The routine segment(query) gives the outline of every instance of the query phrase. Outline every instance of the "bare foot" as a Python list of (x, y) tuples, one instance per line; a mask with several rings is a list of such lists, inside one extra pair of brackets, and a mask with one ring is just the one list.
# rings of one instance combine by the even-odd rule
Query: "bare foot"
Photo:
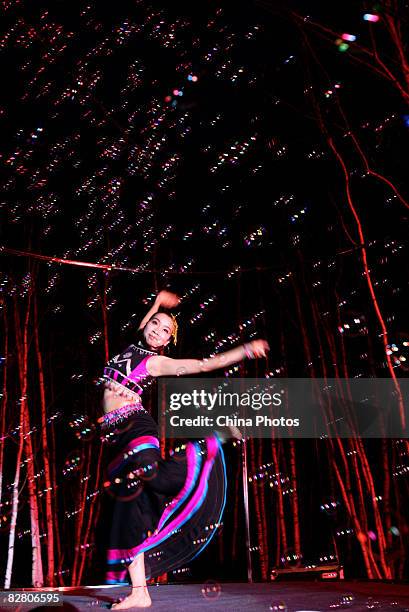
[(139, 587), (133, 590), (129, 595), (119, 602), (112, 605), (111, 609), (119, 610), (123, 610), (135, 608), (146, 608), (151, 607), (152, 603), (147, 587)]

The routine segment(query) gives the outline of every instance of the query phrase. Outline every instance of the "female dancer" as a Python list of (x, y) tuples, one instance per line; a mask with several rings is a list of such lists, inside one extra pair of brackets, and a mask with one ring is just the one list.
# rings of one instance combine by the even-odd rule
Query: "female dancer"
[(177, 323), (173, 315), (159, 312), (159, 308), (174, 308), (179, 302), (179, 298), (170, 292), (161, 291), (139, 327), (140, 340), (109, 360), (104, 370), (103, 378), (105, 387), (103, 400), (104, 416), (99, 419), (104, 438), (113, 452), (108, 467), (108, 480), (103, 484), (114, 499), (108, 556), (107, 583), (124, 582), (128, 570), (133, 589), (125, 599), (113, 605), (113, 609), (145, 608), (152, 604), (146, 585), (146, 577), (157, 576), (191, 561), (209, 542), (220, 522), (225, 502), (225, 471), (223, 455), (217, 436), (209, 437), (202, 441), (189, 442), (185, 447), (185, 452), (165, 460), (161, 458), (156, 423), (142, 405), (140, 397), (144, 386), (154, 377), (192, 374), (224, 368), (248, 358), (264, 357), (269, 348), (265, 340), (256, 340), (205, 360), (193, 359), (174, 359), (158, 354), (172, 341), (177, 342)]

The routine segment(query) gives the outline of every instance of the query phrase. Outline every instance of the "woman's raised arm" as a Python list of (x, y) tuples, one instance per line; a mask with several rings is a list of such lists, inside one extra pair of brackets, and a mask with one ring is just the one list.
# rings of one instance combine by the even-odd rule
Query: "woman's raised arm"
[(147, 363), (148, 372), (153, 376), (171, 376), (175, 375), (180, 376), (213, 371), (221, 368), (225, 368), (242, 361), (246, 358), (253, 359), (260, 357), (265, 357), (269, 349), (268, 343), (264, 340), (254, 340), (252, 341), (210, 358), (201, 360), (197, 359), (174, 359), (162, 356), (151, 357)]
[(148, 322), (158, 311), (160, 307), (169, 308), (173, 308), (177, 306), (180, 302), (180, 298), (175, 294), (166, 290), (161, 290), (158, 294), (152, 306), (140, 323), (138, 330), (143, 329)]

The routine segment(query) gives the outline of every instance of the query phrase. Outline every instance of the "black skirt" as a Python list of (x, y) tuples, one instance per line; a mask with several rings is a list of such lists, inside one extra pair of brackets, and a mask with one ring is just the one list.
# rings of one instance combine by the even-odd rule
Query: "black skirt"
[(155, 577), (163, 573), (174, 570), (189, 563), (208, 545), (220, 524), (226, 497), (226, 473), (223, 452), (217, 436), (187, 443), (176, 448), (170, 458), (162, 460), (159, 448), (157, 425), (150, 415), (144, 409), (132, 414), (119, 425), (112, 426), (105, 436), (109, 452), (104, 490), (111, 499), (109, 535), (108, 540), (106, 583), (111, 584), (127, 582), (127, 566), (143, 551), (147, 578)]

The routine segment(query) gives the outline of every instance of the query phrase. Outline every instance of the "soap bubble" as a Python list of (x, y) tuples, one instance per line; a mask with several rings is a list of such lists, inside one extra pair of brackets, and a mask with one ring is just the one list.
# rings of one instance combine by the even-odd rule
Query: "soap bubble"
[(207, 580), (203, 585), (201, 589), (201, 593), (205, 599), (219, 599), (221, 592), (221, 585), (213, 580)]
[(354, 606), (355, 600), (355, 596), (351, 593), (345, 593), (347, 594), (342, 594), (336, 601), (328, 606), (332, 609), (343, 609)]
[(269, 610), (276, 612), (287, 612), (288, 609), (285, 603), (286, 602), (281, 601), (279, 602), (272, 602), (269, 607)]

